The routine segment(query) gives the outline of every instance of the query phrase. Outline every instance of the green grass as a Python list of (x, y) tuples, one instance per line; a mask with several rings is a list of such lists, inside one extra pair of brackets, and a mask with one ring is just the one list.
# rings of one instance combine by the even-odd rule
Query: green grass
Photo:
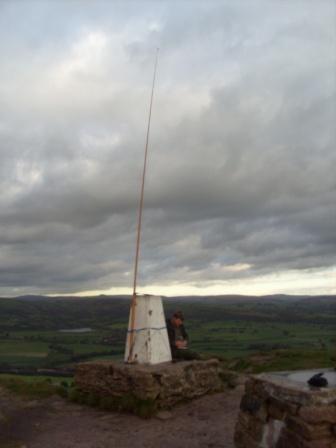
[(5, 353), (7, 353), (13, 350), (17, 349), (17, 344), (19, 341), (21, 350), (23, 352), (27, 351), (32, 352), (46, 352), (48, 348), (48, 347), (47, 343), (43, 342), (28, 342), (18, 339), (19, 340), (12, 338), (14, 339), (6, 340), (0, 339), (0, 354)]
[[(224, 356), (228, 358), (245, 357), (255, 353), (280, 349), (292, 349), (297, 350), (304, 349), (308, 346), (315, 349), (332, 349), (336, 344), (336, 333), (333, 325), (324, 325), (312, 323), (298, 323), (268, 322), (233, 320), (223, 320), (206, 321), (192, 320), (186, 322), (192, 349), (201, 353)], [(81, 334), (71, 333), (60, 333), (56, 331), (18, 331), (10, 332), (6, 338), (0, 336), (0, 363), (13, 366), (52, 367), (70, 364), (72, 357), (80, 356), (82, 360), (115, 359), (122, 359), (124, 348), (124, 332), (117, 333), (116, 340), (106, 345), (102, 341), (111, 334), (111, 330), (101, 329), (94, 332)], [(125, 324), (117, 322), (110, 326), (119, 331)]]
[(48, 344), (43, 342), (28, 342), (18, 339), (2, 340), (0, 338), (0, 358), (3, 356), (10, 356), (33, 357), (43, 357), (47, 355), (48, 349)]
[(50, 384), (57, 386), (66, 383), (69, 387), (73, 382), (73, 377), (55, 377), (44, 375), (27, 375), (7, 374), (0, 374), (0, 384), (2, 380), (3, 381), (6, 381), (18, 379), (24, 380), (25, 382), (32, 383), (38, 383), (46, 381)]
[(64, 387), (58, 384), (54, 384), (46, 379), (37, 379), (33, 381), (29, 380), (29, 381), (19, 377), (10, 376), (6, 376), (0, 375), (0, 385), (8, 390), (13, 393), (23, 398), (30, 399), (39, 399), (46, 398), (55, 395), (67, 396), (67, 387)]
[(243, 372), (256, 373), (275, 371), (281, 371), (296, 370), (318, 368), (332, 368), (336, 366), (336, 350), (306, 350), (280, 350), (255, 354), (249, 357), (237, 359), (229, 364), (232, 369)]
[(115, 357), (117, 353), (122, 353), (123, 349), (123, 345), (121, 341), (108, 344), (103, 343), (104, 339), (111, 334), (111, 330), (99, 330), (99, 331), (81, 334), (75, 333), (61, 333), (57, 331), (43, 331), (14, 331), (7, 334), (0, 334), (0, 365), (3, 364), (15, 367), (53, 367), (66, 365), (72, 362), (72, 357), (75, 362), (78, 356), (81, 359), (92, 359), (101, 356), (110, 356)]
[(330, 325), (322, 326), (318, 324), (290, 324), (279, 322), (263, 323), (252, 321), (245, 322), (239, 321), (212, 321), (203, 323), (193, 322), (190, 328), (190, 337), (194, 349), (202, 352), (213, 353), (217, 353), (227, 357), (246, 356), (256, 352), (290, 348), (295, 349), (305, 348), (308, 346), (323, 349), (332, 349), (335, 345), (335, 331), (334, 326)]

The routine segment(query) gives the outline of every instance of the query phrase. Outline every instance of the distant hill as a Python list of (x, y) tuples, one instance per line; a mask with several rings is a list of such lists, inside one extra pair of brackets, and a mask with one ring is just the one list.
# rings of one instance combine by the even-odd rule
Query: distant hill
[[(321, 301), (325, 302), (328, 301), (332, 302), (336, 301), (336, 295), (292, 295), (280, 294), (256, 296), (252, 295), (232, 295), (222, 295), (200, 296), (196, 295), (188, 296), (163, 296), (164, 300), (168, 301), (205, 302), (210, 303), (224, 301), (228, 302), (255, 301), (291, 301), (289, 302), (307, 300), (313, 302)], [(25, 295), (14, 297), (0, 297), (0, 300), (3, 299), (26, 301), (26, 302), (31, 301), (76, 300), (76, 301), (87, 300), (91, 301), (104, 299), (109, 300), (131, 300), (131, 295), (103, 295), (91, 296), (56, 296), (34, 295)]]
[[(336, 296), (246, 296), (224, 295), (222, 296), (212, 296), (164, 297), (163, 301), (166, 314), (168, 315), (177, 308), (184, 309), (188, 319), (214, 321), (223, 319), (227, 320), (252, 320), (261, 322), (275, 320), (279, 322), (314, 322), (319, 324), (336, 322)], [(65, 328), (94, 327), (105, 327), (111, 324), (111, 320), (127, 322), (130, 302), (130, 297), (124, 296), (69, 297), (54, 297), (29, 295), (12, 298), (0, 298), (0, 328), (4, 331), (15, 329), (28, 329), (55, 330)]]

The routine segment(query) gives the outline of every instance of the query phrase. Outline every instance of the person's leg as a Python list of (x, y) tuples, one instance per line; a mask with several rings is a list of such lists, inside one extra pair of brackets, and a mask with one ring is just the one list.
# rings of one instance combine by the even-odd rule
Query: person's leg
[(199, 354), (188, 349), (178, 349), (174, 351), (173, 355), (173, 359), (176, 360), (200, 360), (201, 358)]

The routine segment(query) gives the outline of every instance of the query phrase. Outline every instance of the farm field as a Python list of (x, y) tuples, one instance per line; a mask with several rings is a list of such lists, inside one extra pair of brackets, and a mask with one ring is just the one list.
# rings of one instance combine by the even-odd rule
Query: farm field
[(19, 331), (8, 332), (4, 335), (0, 335), (0, 365), (4, 364), (16, 367), (35, 367), (46, 368), (59, 367), (78, 360), (84, 360), (104, 356), (114, 356), (122, 352), (122, 342), (120, 337), (120, 344), (104, 340), (110, 336), (111, 332), (108, 328), (106, 331), (99, 330), (88, 333), (61, 333), (57, 330), (53, 331), (35, 331), (33, 332)]
[(289, 324), (281, 322), (263, 323), (252, 321), (249, 322), (237, 320), (235, 321), (216, 321), (204, 324), (200, 326), (196, 323), (191, 326), (189, 332), (193, 344), (198, 351), (208, 353), (214, 353), (231, 358), (231, 357), (242, 356), (256, 352), (280, 349), (305, 349), (308, 347), (315, 349), (332, 349), (335, 345), (335, 329), (334, 325), (324, 325), (306, 323), (296, 324), (293, 323)]

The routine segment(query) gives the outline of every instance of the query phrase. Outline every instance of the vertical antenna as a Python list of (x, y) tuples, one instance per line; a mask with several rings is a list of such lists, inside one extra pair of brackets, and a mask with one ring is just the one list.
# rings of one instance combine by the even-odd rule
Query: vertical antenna
[(158, 60), (159, 48), (157, 48), (154, 68), (154, 72), (151, 92), (149, 112), (147, 129), (145, 146), (145, 150), (143, 170), (138, 216), (137, 231), (136, 247), (134, 268), (133, 291), (130, 312), (130, 318), (131, 322), (129, 336), (129, 351), (128, 362), (133, 362), (134, 331), (136, 308), (136, 294), (138, 270), (138, 266), (140, 250), (142, 220), (143, 209), (145, 181), (147, 164), (147, 160), (149, 139), (151, 120), (154, 91), (156, 76)]

